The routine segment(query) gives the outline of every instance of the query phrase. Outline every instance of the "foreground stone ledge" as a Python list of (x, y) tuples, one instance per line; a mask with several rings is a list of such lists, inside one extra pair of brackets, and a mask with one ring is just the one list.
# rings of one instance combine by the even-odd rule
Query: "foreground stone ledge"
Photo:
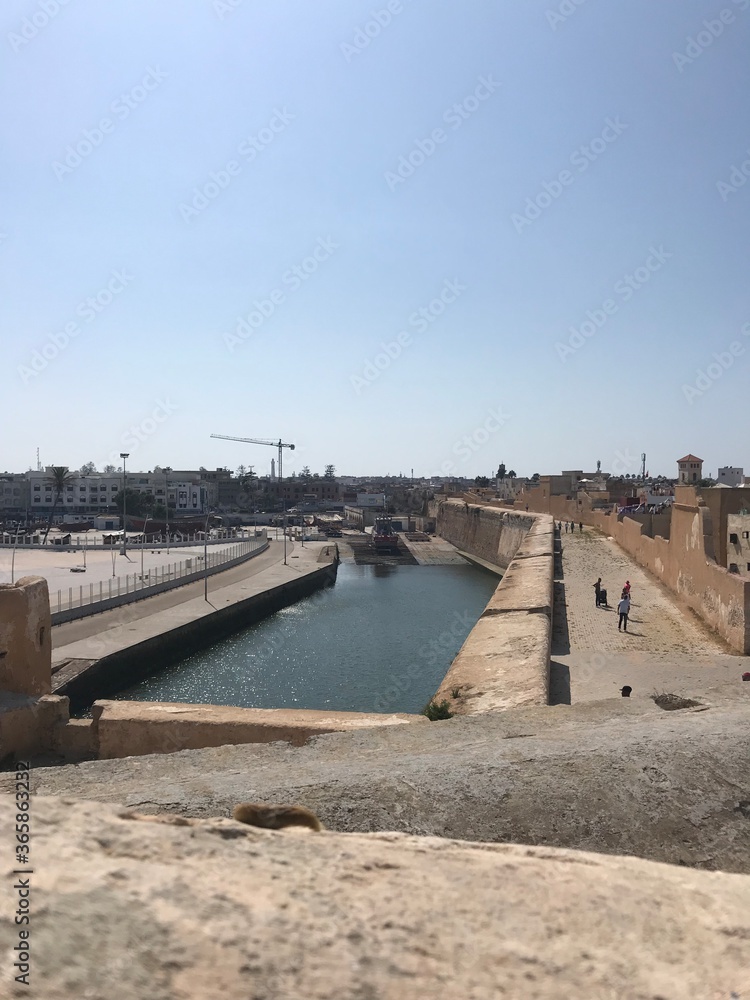
[(159, 753), (173, 753), (183, 750), (251, 743), (287, 742), (298, 747), (314, 736), (326, 733), (427, 722), (425, 716), (400, 713), (387, 714), (278, 709), (251, 709), (202, 704), (138, 702), (101, 700), (95, 702), (92, 709), (99, 759), (108, 759)]
[[(636, 859), (521, 845), (485, 845), (390, 833), (368, 835), (256, 830), (227, 819), (196, 820), (188, 826), (139, 818), (121, 807), (66, 799), (34, 798), (33, 995), (50, 1000), (199, 1000), (371, 998), (375, 1000), (553, 1000), (587, 998), (689, 1000), (745, 996), (749, 986), (750, 877), (694, 871)], [(10, 797), (0, 798), (0, 842), (11, 843), (15, 810)], [(0, 923), (0, 945), (7, 956), (18, 942), (18, 928), (6, 919)], [(8, 983), (4, 996), (30, 996), (29, 988)]]

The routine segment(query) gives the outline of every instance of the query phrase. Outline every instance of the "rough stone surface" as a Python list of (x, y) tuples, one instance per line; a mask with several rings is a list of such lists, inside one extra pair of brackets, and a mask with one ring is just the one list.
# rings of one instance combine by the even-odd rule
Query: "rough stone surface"
[(40, 577), (25, 576), (12, 585), (0, 585), (0, 691), (36, 696), (51, 692), (51, 622), (47, 581)]
[(439, 703), (447, 699), (454, 714), (475, 714), (499, 711), (525, 705), (547, 705), (549, 689), (549, 658), (551, 623), (549, 614), (511, 610), (500, 614), (497, 603), (502, 601), (500, 584), (492, 600), (493, 611), (483, 615), (470, 633), (452, 664), (433, 700)]
[[(750, 873), (750, 685), (739, 681), (727, 692), (686, 691), (700, 707), (665, 713), (647, 698), (513, 710), (493, 715), (463, 717), (417, 726), (409, 725), (318, 736), (301, 748), (278, 744), (218, 748), (34, 770), (31, 779), (36, 792), (118, 802), (139, 810), (178, 812), (188, 817), (229, 815), (234, 804), (243, 801), (295, 802), (313, 809), (331, 830), (364, 832), (390, 830), (491, 842), (518, 842), (624, 854), (711, 869)], [(12, 791), (12, 780), (0, 774), (0, 791)]]
[(253, 709), (201, 704), (99, 700), (91, 707), (95, 725), (98, 756), (103, 759), (158, 753), (172, 753), (180, 750), (236, 744), (285, 741), (300, 747), (313, 735), (337, 731), (346, 731), (381, 725), (427, 724), (426, 716), (401, 713), (386, 714), (282, 709)]
[[(135, 816), (121, 808), (71, 800), (38, 798), (33, 802), (34, 840), (32, 965), (31, 988), (13, 983), (6, 963), (2, 995), (60, 1000), (274, 1000), (278, 998), (392, 1000), (602, 998), (641, 1000), (745, 997), (750, 986), (750, 877), (691, 871), (639, 860), (516, 845), (492, 846), (395, 834), (355, 835), (261, 831), (223, 818), (182, 825)], [(11, 841), (14, 808), (8, 798), (0, 802), (2, 843)], [(0, 924), (0, 943), (5, 957), (18, 941), (17, 928), (7, 919)], [(11, 878), (2, 882), (4, 914), (14, 905)]]

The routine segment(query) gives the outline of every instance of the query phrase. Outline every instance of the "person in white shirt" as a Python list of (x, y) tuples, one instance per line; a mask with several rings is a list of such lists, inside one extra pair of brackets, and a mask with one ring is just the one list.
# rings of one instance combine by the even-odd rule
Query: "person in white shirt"
[(628, 617), (630, 608), (630, 600), (628, 596), (623, 596), (618, 604), (617, 609), (619, 615), (618, 626), (618, 631), (622, 629), (627, 632)]

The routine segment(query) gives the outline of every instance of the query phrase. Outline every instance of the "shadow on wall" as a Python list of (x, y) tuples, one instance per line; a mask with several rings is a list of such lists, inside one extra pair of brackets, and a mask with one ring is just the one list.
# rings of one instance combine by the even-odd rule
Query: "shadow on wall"
[(571, 705), (570, 671), (568, 666), (552, 660), (550, 662), (550, 678), (549, 701), (549, 705)]

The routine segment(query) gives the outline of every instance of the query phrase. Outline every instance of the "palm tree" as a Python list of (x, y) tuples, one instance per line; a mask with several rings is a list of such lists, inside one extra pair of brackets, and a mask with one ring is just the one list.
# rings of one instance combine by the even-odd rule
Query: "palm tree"
[(51, 467), (51, 475), (44, 481), (52, 487), (55, 491), (55, 497), (52, 509), (50, 512), (43, 540), (43, 544), (47, 544), (47, 538), (52, 522), (55, 511), (68, 485), (77, 479), (77, 474), (71, 471), (66, 467)]

